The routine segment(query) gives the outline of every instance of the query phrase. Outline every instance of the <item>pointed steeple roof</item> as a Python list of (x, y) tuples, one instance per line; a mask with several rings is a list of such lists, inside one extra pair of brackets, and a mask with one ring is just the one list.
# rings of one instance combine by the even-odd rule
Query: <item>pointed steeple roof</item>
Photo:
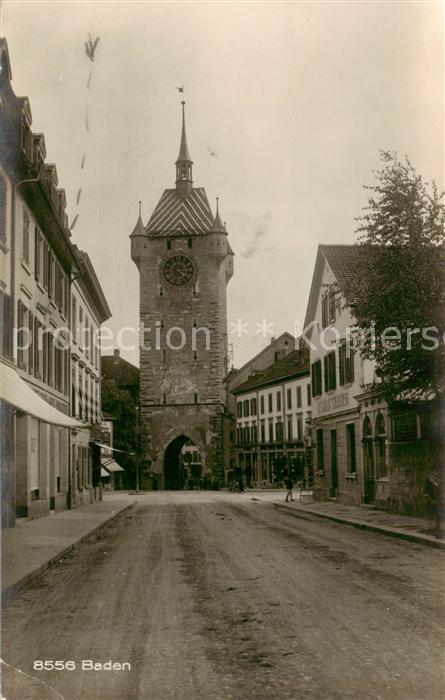
[(223, 233), (227, 233), (227, 232), (222, 221), (220, 217), (219, 210), (219, 199), (217, 196), (216, 201), (216, 212), (212, 227), (212, 232)]
[(139, 216), (133, 231), (130, 235), (130, 237), (139, 236), (137, 235), (145, 236), (146, 234), (141, 215), (141, 201), (139, 201)]
[(192, 164), (193, 162), (190, 156), (188, 149), (186, 133), (185, 122), (185, 102), (183, 99), (182, 104), (182, 127), (180, 149), (179, 154), (176, 163), (177, 164), (184, 162), (185, 163)]

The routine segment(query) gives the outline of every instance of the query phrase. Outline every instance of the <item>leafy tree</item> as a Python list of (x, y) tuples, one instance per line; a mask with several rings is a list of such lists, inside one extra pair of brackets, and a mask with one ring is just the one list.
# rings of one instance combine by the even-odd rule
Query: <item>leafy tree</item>
[(359, 221), (359, 242), (363, 247), (356, 269), (346, 290), (347, 302), (352, 308), (357, 320), (356, 332), (360, 337), (360, 351), (362, 356), (375, 361), (378, 374), (382, 380), (382, 393), (388, 401), (405, 398), (410, 400), (442, 396), (444, 376), (444, 319), (445, 259), (444, 230), (445, 214), (443, 195), (439, 193), (435, 184), (428, 186), (407, 159), (402, 162), (394, 152), (381, 152), (382, 169), (375, 172), (377, 183), (366, 188), (372, 193)]

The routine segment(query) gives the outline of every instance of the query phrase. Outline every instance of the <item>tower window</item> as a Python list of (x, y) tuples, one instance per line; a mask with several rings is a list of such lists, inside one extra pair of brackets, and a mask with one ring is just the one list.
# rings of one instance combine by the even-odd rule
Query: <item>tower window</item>
[(198, 403), (198, 394), (196, 393), (194, 393), (194, 402), (195, 404)]
[(166, 404), (167, 402), (166, 394), (163, 394), (163, 403)]
[(192, 247), (192, 239), (189, 238), (188, 241), (188, 248), (191, 249)]
[(160, 296), (163, 296), (163, 288), (161, 285), (159, 288), (159, 292)]
[(167, 240), (167, 249), (170, 250), (171, 248), (171, 240)]
[(194, 354), (194, 360), (197, 360), (197, 353), (195, 349)]
[(163, 349), (163, 360), (165, 363), (166, 359), (166, 349)]

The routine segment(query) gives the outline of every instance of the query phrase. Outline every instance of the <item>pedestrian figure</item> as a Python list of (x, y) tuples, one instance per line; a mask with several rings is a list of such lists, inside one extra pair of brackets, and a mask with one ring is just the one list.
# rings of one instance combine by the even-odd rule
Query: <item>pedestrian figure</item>
[(239, 487), (239, 491), (241, 494), (244, 490), (243, 478), (242, 475), (239, 479), (238, 485)]
[(287, 487), (287, 492), (285, 500), (286, 502), (294, 500), (292, 491), (294, 483), (291, 474), (286, 477), (285, 483), (286, 489)]

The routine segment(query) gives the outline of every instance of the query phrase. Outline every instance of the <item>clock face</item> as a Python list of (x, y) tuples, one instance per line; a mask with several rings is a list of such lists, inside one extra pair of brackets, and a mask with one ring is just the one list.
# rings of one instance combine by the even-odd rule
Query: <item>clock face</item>
[(185, 254), (177, 253), (169, 256), (162, 264), (162, 275), (169, 284), (175, 287), (186, 285), (193, 279), (195, 272), (195, 264), (191, 257)]

